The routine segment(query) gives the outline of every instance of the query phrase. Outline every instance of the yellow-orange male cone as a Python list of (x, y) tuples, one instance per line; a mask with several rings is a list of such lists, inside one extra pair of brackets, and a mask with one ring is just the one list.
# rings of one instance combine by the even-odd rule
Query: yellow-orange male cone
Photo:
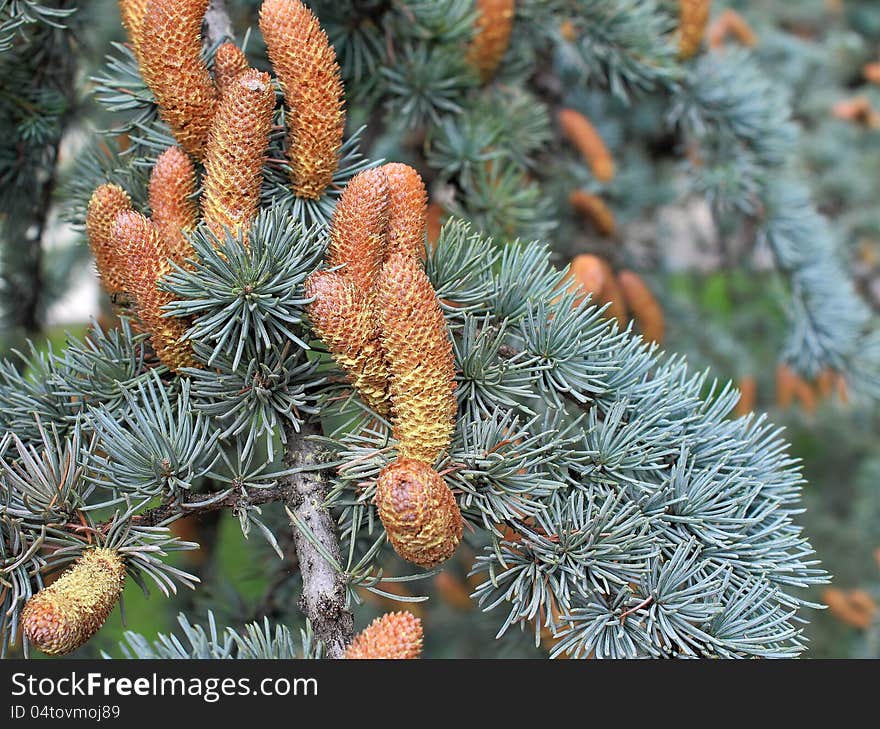
[(180, 147), (170, 147), (158, 158), (151, 174), (149, 189), (149, 202), (152, 213), (152, 221), (159, 231), (169, 256), (174, 262), (181, 264), (186, 258), (191, 257), (191, 246), (185, 234), (193, 231), (198, 222), (198, 205), (195, 199), (197, 188), (197, 177), (195, 168), (191, 160)]
[(369, 626), (356, 636), (344, 655), (344, 659), (418, 659), (421, 654), (423, 642), (423, 632), (421, 621), (409, 612), (401, 611), (386, 614), (374, 620)]
[(212, 232), (221, 239), (225, 229), (232, 231), (247, 230), (259, 207), (263, 168), (266, 158), (274, 104), (274, 94), (270, 75), (251, 69), (239, 75), (225, 94), (212, 124), (204, 158), (205, 172), (202, 206), (204, 220)]
[(196, 365), (189, 342), (183, 340), (187, 327), (185, 321), (179, 318), (165, 316), (162, 307), (173, 300), (173, 295), (158, 288), (158, 280), (170, 271), (169, 252), (156, 226), (147, 218), (137, 212), (124, 212), (118, 216), (114, 229), (114, 237), (126, 257), (126, 281), (125, 290), (134, 297), (137, 314), (149, 331), (152, 346), (160, 360), (173, 371)]
[(378, 287), (378, 309), (382, 346), (391, 377), (392, 424), (400, 455), (431, 463), (448, 447), (457, 409), (455, 394), (455, 373), (452, 347), (436, 294), (418, 260), (404, 251), (397, 251), (390, 254), (382, 270)]
[(125, 566), (122, 556), (112, 549), (96, 548), (85, 552), (81, 558), (58, 579), (29, 599), (21, 614), (22, 630), (27, 639), (41, 651), (51, 655), (61, 655), (69, 653), (84, 645), (103, 625), (121, 595), (125, 580)]
[(305, 296), (315, 299), (309, 306), (309, 315), (314, 331), (324, 343), (336, 362), (346, 373), (353, 386), (367, 404), (381, 415), (386, 416), (390, 413), (390, 403), (388, 399), (388, 374), (381, 349), (379, 328), (367, 295), (340, 271), (320, 271), (311, 275), (305, 285)]
[(128, 194), (120, 187), (114, 184), (103, 184), (95, 190), (89, 202), (86, 218), (86, 228), (90, 247), (94, 257), (101, 282), (106, 292), (111, 296), (125, 292), (125, 277), (126, 259), (120, 252), (119, 247), (113, 237), (113, 230), (118, 214), (131, 210), (131, 200)]
[(424, 241), (426, 233), (428, 196), (423, 182), (418, 172), (410, 166), (402, 163), (388, 163), (381, 167), (388, 181), (389, 199), (389, 213), (387, 243), (387, 253), (402, 251), (421, 259), (424, 253)]
[(287, 156), (291, 166), (291, 177), (296, 195), (308, 199), (317, 199), (323, 194), (337, 169), (344, 128), (343, 89), (340, 72), (334, 51), (314, 14), (300, 0), (265, 0), (261, 8), (259, 24), (273, 68), (283, 90), (288, 111), (287, 123), (289, 128)]
[(379, 338), (379, 329), (374, 310), (374, 292), (385, 255), (389, 208), (388, 181), (382, 168), (373, 168), (360, 173), (350, 181), (336, 207), (331, 225), (327, 263), (333, 267), (342, 266), (338, 271), (320, 271), (310, 277), (306, 285), (306, 295), (315, 299), (308, 310), (313, 327), (366, 403), (384, 417), (391, 411), (388, 396), (388, 374)]
[(711, 7), (711, 0), (679, 0), (679, 58), (684, 59), (691, 58), (700, 48), (709, 18)]
[(371, 299), (385, 258), (389, 219), (389, 185), (385, 166), (366, 170), (354, 176), (345, 189), (335, 209), (332, 220), (327, 258), (327, 264), (332, 267), (342, 266), (341, 272)]
[(202, 157), (219, 98), (218, 93), (202, 55), (201, 26), (209, 0), (150, 0), (142, 23), (139, 43), (141, 72), (144, 80), (155, 96), (161, 117), (170, 127), (176, 139), (187, 152), (198, 159)]
[(515, 14), (515, 0), (476, 0), (476, 7), (478, 14), (475, 24), (475, 32), (467, 52), (467, 60), (476, 70), (484, 83), (493, 77), (508, 47)]

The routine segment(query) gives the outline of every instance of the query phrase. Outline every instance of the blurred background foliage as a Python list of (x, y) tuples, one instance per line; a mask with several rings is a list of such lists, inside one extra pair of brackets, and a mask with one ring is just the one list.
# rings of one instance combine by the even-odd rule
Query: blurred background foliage
[[(606, 93), (577, 90), (568, 102), (588, 115), (614, 153), (619, 175), (603, 192), (613, 208), (618, 230), (610, 240), (574, 213), (560, 208), (553, 242), (560, 264), (583, 252), (601, 255), (619, 267), (633, 267), (643, 275), (663, 308), (666, 327), (665, 349), (685, 354), (695, 369), (710, 367), (719, 380), (734, 379), (745, 393), (742, 408), (768, 411), (773, 421), (785, 427), (793, 452), (804, 464), (805, 531), (834, 580), (831, 588), (817, 589), (812, 597), (834, 608), (814, 615), (806, 630), (811, 643), (806, 657), (880, 657), (880, 454), (880, 412), (877, 402), (847, 391), (838, 382), (806, 382), (778, 366), (780, 343), (786, 336), (785, 295), (770, 265), (745, 265), (727, 249), (738, 244), (738, 231), (722, 231), (721, 244), (705, 200), (683, 194), (687, 172), (668, 152), (661, 107), (648, 98), (627, 106)], [(737, 10), (756, 36), (755, 58), (777, 83), (788, 88), (795, 118), (804, 130), (798, 141), (797, 165), (822, 213), (830, 217), (845, 265), (854, 272), (858, 289), (877, 315), (880, 305), (880, 79), (870, 81), (869, 63), (880, 63), (880, 3), (851, 0), (745, 0), (726, 2), (713, 2), (713, 21), (728, 9)], [(266, 616), (299, 626), (293, 565), (281, 564), (262, 539), (245, 540), (230, 513), (216, 518), (180, 521), (174, 528), (189, 530), (204, 547), (197, 553), (176, 556), (203, 579), (204, 589), (167, 599), (157, 595), (147, 601), (133, 583), (124, 592), (124, 616), (143, 635), (174, 631), (179, 610), (198, 616), (211, 607), (220, 623), (239, 624)], [(82, 336), (89, 316), (101, 314), (87, 250), (80, 233), (64, 225), (55, 206), (30, 223), (46, 227), (40, 261), (19, 260), (4, 239), (3, 282), (14, 281), (12, 265), (37, 266), (37, 274), (22, 285), (37, 300), (36, 313), (20, 314), (21, 290), (3, 288), (5, 324), (0, 331), (0, 348), (6, 354), (29, 336), (49, 347), (61, 347), (67, 334)], [(37, 130), (57, 152), (57, 160), (40, 160), (47, 168), (39, 190), (20, 190), (21, 196), (54, 195), (76, 183), (74, 163), (84, 144), (112, 122), (89, 93), (110, 43), (123, 41), (115, 1), (68, 3), (58, 0), (57, 7), (80, 6), (67, 22), (75, 29), (76, 44), (59, 50), (66, 63), (57, 80), (55, 127)], [(434, 657), (545, 656), (550, 644), (535, 647), (532, 635), (494, 644), (494, 619), (475, 609), (467, 576), (474, 555), (462, 549), (445, 575), (391, 585), (407, 601), (427, 595), (431, 600), (406, 603), (365, 593), (367, 609), (357, 612), (358, 628), (386, 610), (408, 607), (425, 621), (426, 654)], [(363, 140), (371, 158), (406, 159), (410, 153), (392, 123), (381, 134), (369, 128)], [(117, 610), (97, 637), (80, 651), (79, 657), (96, 656), (102, 649), (116, 655), (125, 627)], [(259, 3), (254, 0), (229, 2), (235, 27), (244, 29)], [(284, 519), (276, 504), (266, 508), (267, 522)], [(369, 117), (354, 98), (349, 115), (354, 119)], [(5, 177), (4, 205), (11, 206), (12, 178)], [(58, 43), (59, 31), (50, 25), (39, 30)], [(404, 564), (390, 563), (387, 574), (404, 574)], [(11, 91), (9, 79), (0, 82), (2, 94)], [(861, 117), (851, 112), (854, 100), (862, 111)]]

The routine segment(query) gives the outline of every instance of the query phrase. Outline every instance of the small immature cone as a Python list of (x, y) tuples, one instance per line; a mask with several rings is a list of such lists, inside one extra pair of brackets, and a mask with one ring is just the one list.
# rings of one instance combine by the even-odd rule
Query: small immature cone
[(85, 644), (103, 625), (121, 595), (125, 580), (125, 566), (121, 555), (112, 549), (99, 548), (86, 551), (75, 565), (49, 586), (41, 590), (26, 603), (21, 615), (22, 630), (27, 639), (44, 653), (51, 655), (68, 654)]
[(204, 219), (211, 231), (222, 240), (226, 229), (234, 232), (248, 228), (259, 209), (260, 194), (274, 107), (274, 95), (270, 75), (251, 69), (239, 75), (223, 98), (212, 125), (204, 157), (205, 173), (202, 206)]
[(356, 636), (344, 655), (344, 659), (418, 659), (421, 655), (423, 640), (423, 632), (421, 621), (409, 612), (403, 611), (387, 614), (375, 619), (368, 627)]
[(340, 72), (334, 51), (314, 14), (298, 0), (265, 0), (260, 11), (259, 25), (267, 46), (267, 53), (283, 90), (289, 114), (288, 154), (294, 191), (298, 197), (313, 199), (321, 197), (337, 169), (344, 128), (343, 89)]
[(121, 20), (122, 24), (126, 31), (136, 57), (139, 57), (139, 51), (142, 27), (147, 7), (149, 0), (119, 0), (119, 5)]
[(832, 113), (834, 117), (845, 121), (849, 121), (863, 127), (873, 129), (880, 128), (880, 113), (875, 110), (867, 97), (863, 96), (858, 96), (849, 99), (845, 99), (838, 102), (832, 107)]
[(197, 189), (197, 178), (195, 168), (191, 160), (180, 147), (170, 147), (158, 158), (151, 174), (149, 189), (149, 202), (152, 213), (152, 221), (159, 231), (169, 255), (174, 262), (182, 264), (185, 259), (192, 256), (192, 247), (185, 235), (193, 230), (198, 222), (199, 211), (195, 196)]
[(700, 48), (711, 10), (711, 0), (679, 0), (679, 58), (684, 59), (691, 58)]
[(871, 83), (880, 85), (880, 62), (872, 62), (867, 64), (863, 68), (863, 75), (866, 81)]
[(369, 406), (381, 415), (387, 416), (390, 411), (388, 374), (380, 341), (380, 332), (366, 293), (360, 289), (340, 271), (317, 271), (306, 280), (305, 295), (315, 300), (309, 305), (308, 312), (314, 331), (325, 344), (339, 366), (344, 370), (355, 389)]
[(756, 404), (757, 386), (757, 380), (752, 376), (743, 376), (738, 383), (738, 388), (740, 392), (740, 397), (734, 409), (734, 416), (741, 417), (753, 412)]
[(179, 318), (165, 316), (161, 307), (173, 301), (173, 295), (158, 288), (157, 284), (160, 278), (170, 272), (169, 252), (156, 226), (147, 218), (137, 212), (127, 212), (119, 215), (114, 230), (114, 236), (126, 257), (126, 291), (134, 297), (138, 315), (150, 333), (151, 344), (160, 360), (173, 371), (196, 365), (189, 342), (181, 340), (188, 329), (185, 321)]
[(757, 37), (751, 27), (741, 15), (732, 9), (725, 9), (710, 26), (707, 32), (707, 40), (710, 47), (714, 49), (722, 47), (728, 37), (733, 37), (743, 46), (751, 48), (757, 46)]
[(602, 182), (608, 182), (612, 180), (615, 174), (615, 167), (613, 157), (599, 134), (591, 122), (583, 114), (573, 109), (565, 108), (559, 111), (558, 119), (563, 136), (568, 141), (579, 151), (597, 179)]
[(366, 170), (356, 175), (346, 187), (334, 211), (330, 232), (330, 240), (326, 263), (332, 267), (344, 265), (340, 272), (371, 298), (385, 257), (386, 249), (386, 235), (389, 217), (389, 193), (388, 180), (383, 167)]
[[(610, 304), (605, 313), (606, 316), (615, 318), (622, 327), (626, 325), (628, 318), (623, 293), (609, 264), (600, 257), (590, 254), (580, 254), (573, 259), (570, 265), (570, 276), (572, 283), (568, 290), (582, 289), (586, 293), (593, 293), (592, 301), (597, 304)], [(582, 298), (575, 303), (581, 303)]]
[(824, 400), (830, 398), (834, 390), (835, 378), (835, 373), (831, 368), (826, 368), (817, 376), (815, 383), (816, 388), (819, 398)]
[(201, 26), (209, 0), (149, 0), (142, 27), (140, 44), (140, 62), (142, 76), (156, 98), (160, 115), (169, 126), (181, 146), (195, 158), (201, 159), (219, 98), (214, 82), (202, 57)]
[(642, 278), (634, 272), (629, 270), (623, 270), (618, 273), (617, 279), (624, 303), (639, 326), (644, 339), (652, 342), (661, 343), (664, 335), (665, 327), (665, 321), (662, 308)]
[(389, 213), (387, 247), (389, 254), (395, 251), (404, 251), (418, 258), (423, 258), (424, 242), (427, 224), (427, 192), (421, 177), (415, 169), (403, 163), (388, 163), (381, 167), (388, 181), (389, 199)]
[(426, 568), (431, 568), (450, 558), (456, 550), (463, 534), (463, 523), (460, 510), (451, 491), (439, 474), (427, 464), (411, 458), (401, 457), (384, 468), (379, 474), (375, 499), (380, 517), (392, 547), (403, 559)]
[(382, 270), (377, 290), (377, 314), (380, 326), (382, 347), (390, 374), (390, 391), (392, 406), (392, 424), (400, 455), (431, 463), (448, 447), (454, 426), (457, 404), (455, 396), (455, 370), (452, 346), (436, 293), (417, 259), (403, 251), (396, 251), (390, 254)]
[(484, 83), (491, 79), (507, 50), (515, 16), (515, 0), (476, 0), (476, 7), (478, 14), (475, 25), (475, 33), (467, 51), (467, 59), (471, 66), (475, 68)]
[(113, 295), (125, 292), (125, 273), (126, 261), (113, 237), (113, 230), (118, 214), (131, 210), (131, 201), (129, 195), (119, 186), (112, 184), (105, 184), (98, 187), (93, 193), (89, 203), (86, 218), (86, 227), (89, 243), (103, 287), (108, 294)]
[(828, 606), (830, 612), (840, 621), (857, 629), (866, 630), (871, 626), (877, 607), (870, 595), (860, 590), (845, 591), (838, 588), (830, 587), (823, 590), (822, 597), (823, 602)]
[(245, 53), (233, 43), (225, 42), (218, 47), (215, 53), (213, 70), (215, 83), (222, 98), (241, 74), (248, 70), (249, 66)]
[(599, 234), (605, 237), (610, 237), (614, 235), (616, 227), (613, 213), (602, 198), (582, 190), (574, 190), (569, 197), (569, 201), (572, 207), (582, 216), (591, 222)]

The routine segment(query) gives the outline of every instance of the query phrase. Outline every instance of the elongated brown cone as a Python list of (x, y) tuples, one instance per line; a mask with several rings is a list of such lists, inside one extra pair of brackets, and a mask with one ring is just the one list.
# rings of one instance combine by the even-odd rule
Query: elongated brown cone
[(174, 298), (171, 294), (159, 289), (157, 285), (158, 280), (170, 271), (169, 253), (157, 228), (149, 219), (136, 212), (125, 212), (118, 216), (114, 230), (114, 236), (126, 256), (126, 291), (134, 297), (138, 315), (150, 333), (151, 343), (160, 360), (173, 371), (196, 365), (189, 342), (181, 341), (187, 329), (185, 321), (174, 317), (165, 317), (161, 307), (171, 302)]
[(665, 320), (662, 308), (642, 278), (634, 272), (629, 270), (620, 270), (617, 279), (625, 304), (638, 324), (644, 339), (652, 342), (661, 343), (664, 335), (665, 327)]
[(215, 52), (213, 70), (215, 83), (222, 98), (239, 76), (250, 68), (244, 52), (233, 43), (227, 42), (220, 45)]
[(745, 19), (733, 9), (725, 9), (709, 27), (707, 34), (708, 45), (714, 49), (722, 47), (728, 38), (732, 37), (742, 45), (750, 48), (757, 45), (757, 37), (752, 29)]
[(817, 399), (816, 394), (812, 386), (801, 375), (795, 375), (794, 380), (794, 394), (798, 399), (804, 412), (811, 415), (815, 413), (817, 406)]
[(403, 611), (387, 614), (375, 619), (368, 627), (356, 636), (344, 655), (345, 659), (418, 659), (421, 654), (423, 639), (423, 631), (421, 621), (409, 612)]
[(263, 168), (266, 157), (274, 104), (274, 93), (269, 75), (255, 70), (248, 70), (239, 76), (223, 99), (212, 126), (204, 159), (205, 173), (202, 203), (204, 220), (215, 235), (222, 237), (226, 228), (232, 231), (247, 229), (258, 211)]
[(431, 463), (449, 446), (457, 408), (455, 393), (455, 371), (452, 347), (436, 293), (417, 259), (401, 250), (390, 254), (382, 270), (377, 291), (377, 314), (380, 325), (382, 347), (391, 377), (392, 424), (400, 455)]
[(444, 571), (437, 574), (434, 579), (434, 583), (439, 595), (444, 601), (448, 605), (459, 611), (472, 611), (475, 605), (471, 598), (466, 584), (460, 579), (448, 571)]
[(345, 189), (335, 209), (331, 226), (327, 262), (330, 267), (345, 265), (341, 272), (371, 299), (385, 257), (386, 249), (386, 237), (389, 215), (389, 195), (388, 182), (384, 169), (380, 167), (366, 170), (354, 176)]
[(691, 58), (700, 48), (709, 18), (711, 7), (711, 0), (679, 0), (679, 58), (684, 59)]
[(335, 53), (317, 19), (299, 0), (265, 0), (261, 8), (259, 23), (275, 73), (282, 86), (289, 115), (288, 155), (294, 191), (298, 197), (317, 199), (323, 194), (337, 169), (344, 128), (343, 87)]
[(388, 180), (389, 198), (388, 253), (400, 250), (421, 259), (424, 255), (424, 243), (427, 221), (427, 193), (421, 177), (415, 169), (408, 165), (400, 163), (389, 163), (382, 166)]
[(582, 254), (575, 257), (570, 264), (570, 276), (572, 283), (570, 290), (581, 288), (586, 292), (593, 294), (591, 302), (598, 305), (609, 304), (605, 315), (616, 319), (622, 328), (629, 321), (622, 291), (619, 286), (610, 265), (600, 257), (590, 254)]
[(602, 182), (609, 182), (615, 176), (615, 164), (610, 152), (599, 134), (591, 122), (583, 114), (573, 109), (565, 108), (559, 111), (558, 118), (562, 134), (580, 153), (591, 169), (595, 178)]
[(467, 52), (467, 60), (476, 70), (484, 83), (491, 79), (495, 73), (508, 47), (515, 14), (515, 0), (477, 0), (476, 7), (478, 14), (475, 25), (475, 33)]
[(605, 237), (609, 237), (614, 235), (616, 227), (614, 216), (611, 210), (602, 198), (582, 190), (574, 190), (569, 197), (569, 201), (573, 208), (582, 216), (591, 222), (599, 234)]
[(778, 364), (776, 374), (777, 406), (783, 409), (787, 409), (791, 406), (795, 393), (796, 376), (793, 370), (785, 364)]
[(305, 293), (308, 298), (315, 297), (308, 310), (314, 331), (324, 343), (336, 362), (347, 374), (350, 382), (368, 405), (381, 415), (387, 416), (390, 411), (388, 388), (388, 372), (384, 361), (379, 330), (366, 294), (341, 272), (331, 271), (320, 271), (312, 274), (306, 282)]
[(103, 287), (108, 294), (113, 295), (125, 292), (125, 273), (126, 261), (113, 237), (113, 230), (118, 214), (131, 210), (131, 201), (129, 195), (119, 186), (112, 184), (106, 184), (98, 187), (93, 193), (89, 203), (86, 218), (86, 227), (89, 243)]
[(863, 68), (863, 75), (866, 81), (871, 83), (880, 85), (880, 62), (872, 62), (867, 64)]
[(136, 57), (139, 57), (140, 42), (144, 18), (149, 0), (119, 0), (120, 15), (122, 24), (126, 31)]
[(84, 645), (103, 625), (121, 595), (125, 580), (125, 567), (122, 556), (112, 549), (98, 548), (86, 551), (76, 564), (49, 586), (41, 590), (26, 603), (21, 615), (22, 630), (27, 639), (42, 652), (51, 655), (61, 655), (69, 653)]
[(202, 55), (201, 26), (209, 0), (150, 0), (143, 21), (140, 44), (140, 61), (142, 76), (154, 95), (162, 118), (170, 127), (176, 139), (187, 152), (198, 159), (202, 158), (212, 120), (218, 103), (218, 93)]
[(734, 409), (734, 416), (739, 417), (749, 414), (754, 411), (757, 393), (757, 380), (752, 376), (743, 376), (738, 383), (738, 388), (740, 392), (740, 397)]
[(384, 468), (379, 475), (375, 500), (390, 543), (401, 557), (422, 567), (430, 568), (448, 559), (455, 551), (463, 534), (463, 524), (460, 510), (451, 491), (440, 475), (427, 464), (411, 458), (400, 458)]
[(838, 588), (830, 587), (823, 590), (822, 597), (823, 602), (828, 606), (830, 612), (840, 621), (858, 629), (865, 630), (871, 626), (877, 609), (876, 604), (869, 594), (861, 590), (854, 590), (846, 591)]
[(149, 201), (152, 214), (152, 221), (162, 237), (168, 254), (174, 262), (181, 264), (188, 257), (192, 257), (192, 247), (185, 235), (193, 230), (198, 222), (198, 205), (195, 199), (197, 188), (196, 170), (191, 160), (180, 147), (170, 147), (158, 158), (151, 174), (149, 189)]

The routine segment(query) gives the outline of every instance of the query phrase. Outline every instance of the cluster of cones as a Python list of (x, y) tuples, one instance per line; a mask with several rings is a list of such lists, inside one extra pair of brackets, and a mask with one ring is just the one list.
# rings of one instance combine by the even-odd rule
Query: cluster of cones
[[(121, 0), (121, 14), (144, 79), (155, 96), (160, 116), (169, 126), (179, 145), (164, 151), (152, 170), (149, 192), (150, 219), (133, 209), (128, 193), (114, 184), (102, 185), (92, 194), (85, 223), (102, 284), (114, 301), (128, 307), (150, 339), (158, 358), (173, 371), (196, 364), (186, 340), (187, 321), (166, 316), (163, 309), (173, 298), (156, 286), (162, 277), (194, 255), (187, 236), (202, 221), (217, 238), (247, 230), (258, 211), (275, 105), (275, 87), (271, 75), (249, 68), (244, 52), (232, 43), (224, 43), (216, 50), (212, 74), (203, 58), (201, 28), (209, 0)], [(298, 0), (266, 0), (261, 7), (260, 25), (288, 110), (287, 162), (293, 191), (302, 198), (316, 198), (323, 194), (337, 168), (344, 123), (341, 79), (334, 52), (314, 15)]]
[(345, 190), (334, 213), (326, 262), (331, 269), (316, 272), (306, 281), (306, 295), (314, 300), (308, 309), (313, 328), (363, 399), (379, 416), (390, 417), (399, 457), (380, 471), (375, 499), (391, 545), (404, 559), (429, 568), (451, 557), (460, 540), (463, 526), (460, 511), (450, 490), (433, 465), (449, 445), (457, 411), (452, 347), (437, 296), (422, 267), (426, 225), (427, 195), (419, 173), (405, 164), (391, 163), (356, 174)]

